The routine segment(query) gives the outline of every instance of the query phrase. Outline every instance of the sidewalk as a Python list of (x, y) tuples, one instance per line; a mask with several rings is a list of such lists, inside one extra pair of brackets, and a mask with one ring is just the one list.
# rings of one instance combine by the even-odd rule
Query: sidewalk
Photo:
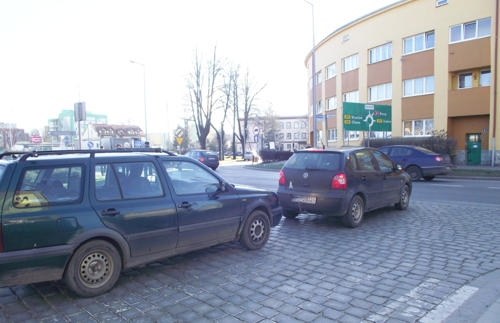
[(481, 179), (496, 180), (500, 180), (500, 166), (490, 167), (492, 166), (474, 165), (454, 165), (452, 169), (452, 173), (448, 175), (444, 176), (438, 176), (440, 177), (449, 178), (472, 179)]

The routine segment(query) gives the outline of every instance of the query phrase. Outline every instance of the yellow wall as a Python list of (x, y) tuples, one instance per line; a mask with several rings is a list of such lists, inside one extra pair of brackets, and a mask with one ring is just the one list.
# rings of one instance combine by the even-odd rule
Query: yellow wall
[[(340, 107), (342, 98), (341, 84), (342, 64), (342, 58), (359, 52), (359, 86), (360, 102), (368, 102), (367, 85), (368, 49), (392, 42), (393, 51), (392, 66), (392, 86), (393, 90), (392, 103), (393, 136), (402, 136), (401, 106), (402, 88), (402, 66), (403, 38), (431, 30), (435, 30), (434, 65), (435, 88), (434, 101), (434, 124), (435, 130), (447, 129), (447, 121), (448, 91), (452, 84), (448, 70), (449, 40), (449, 30), (451, 26), (491, 16), (492, 31), (495, 24), (495, 0), (482, 0), (478, 1), (462, 0), (450, 0), (448, 4), (440, 7), (435, 7), (435, 0), (410, 0), (394, 5), (368, 17), (362, 19), (339, 31), (320, 43), (316, 52), (316, 70), (323, 70), (323, 77), (326, 77), (326, 67), (334, 62), (337, 62), (337, 95), (339, 103), (337, 123), (339, 143), (342, 139), (342, 111)], [(493, 84), (494, 66), (491, 62), (492, 81), (491, 92), (491, 117), (493, 114)], [(494, 58), (494, 32), (491, 34), (491, 57)], [(497, 112), (497, 127), (496, 132), (497, 138), (500, 134), (500, 116)], [(306, 66), (311, 67), (309, 55), (306, 61)], [(495, 146), (500, 150), (500, 144), (498, 138)], [(322, 101), (325, 103), (323, 82)], [(344, 41), (344, 36), (348, 36), (349, 40)]]

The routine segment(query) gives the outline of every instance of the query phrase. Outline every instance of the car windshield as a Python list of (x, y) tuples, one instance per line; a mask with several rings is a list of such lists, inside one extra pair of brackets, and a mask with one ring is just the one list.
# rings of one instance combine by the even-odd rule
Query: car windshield
[(340, 167), (341, 154), (337, 153), (315, 152), (299, 152), (291, 156), (289, 160), (285, 163), (284, 168), (301, 169), (308, 169), (315, 170), (313, 169), (330, 170), (338, 170)]
[(429, 154), (436, 154), (436, 153), (432, 151), (422, 147), (418, 146), (417, 146), (414, 148), (422, 152)]

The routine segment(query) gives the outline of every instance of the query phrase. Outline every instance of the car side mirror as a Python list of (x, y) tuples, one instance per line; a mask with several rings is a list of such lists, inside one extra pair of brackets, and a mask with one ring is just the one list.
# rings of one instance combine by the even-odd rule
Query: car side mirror
[(395, 168), (394, 166), (395, 170), (402, 170), (403, 169), (401, 165), (399, 164), (395, 164)]

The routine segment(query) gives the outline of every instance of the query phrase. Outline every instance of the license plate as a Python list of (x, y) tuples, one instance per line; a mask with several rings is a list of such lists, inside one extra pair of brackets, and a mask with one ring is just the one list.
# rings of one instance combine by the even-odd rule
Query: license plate
[(315, 204), (316, 202), (316, 196), (297, 196), (293, 198), (292, 197), (292, 202), (308, 204)]

